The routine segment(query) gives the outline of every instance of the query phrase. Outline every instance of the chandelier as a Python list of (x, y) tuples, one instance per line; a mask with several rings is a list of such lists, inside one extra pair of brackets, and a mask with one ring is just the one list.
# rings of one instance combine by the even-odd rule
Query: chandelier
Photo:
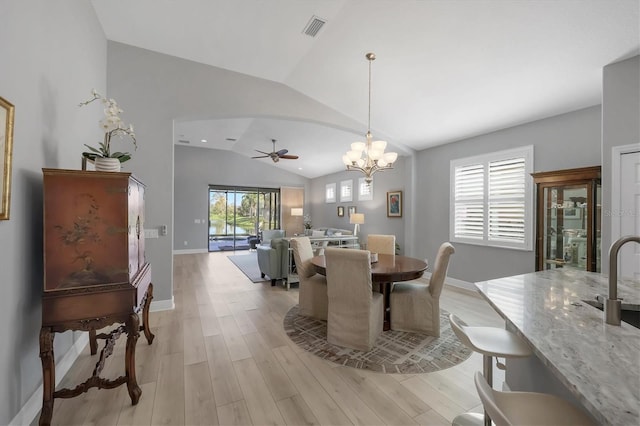
[(366, 57), (369, 62), (369, 83), (368, 124), (368, 129), (366, 135), (366, 142), (355, 142), (351, 144), (351, 148), (346, 154), (342, 156), (343, 163), (345, 164), (348, 171), (361, 171), (365, 176), (365, 181), (368, 185), (372, 182), (374, 173), (378, 171), (392, 169), (393, 165), (397, 158), (397, 153), (393, 152), (384, 153), (387, 143), (386, 141), (372, 141), (372, 135), (370, 130), (371, 106), (371, 62), (376, 59), (375, 53), (367, 53)]

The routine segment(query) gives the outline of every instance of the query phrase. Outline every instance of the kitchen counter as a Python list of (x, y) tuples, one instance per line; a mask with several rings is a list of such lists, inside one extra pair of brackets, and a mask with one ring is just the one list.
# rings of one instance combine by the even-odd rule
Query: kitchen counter
[[(619, 326), (605, 324), (603, 312), (582, 301), (595, 299), (596, 294), (608, 296), (608, 277), (597, 273), (562, 268), (474, 283), (482, 295), (506, 321), (508, 328), (514, 330), (530, 344), (536, 356), (600, 424), (627, 425), (640, 425), (640, 330), (624, 322)], [(624, 299), (623, 308), (640, 309), (640, 282), (633, 280), (618, 280), (618, 297)]]

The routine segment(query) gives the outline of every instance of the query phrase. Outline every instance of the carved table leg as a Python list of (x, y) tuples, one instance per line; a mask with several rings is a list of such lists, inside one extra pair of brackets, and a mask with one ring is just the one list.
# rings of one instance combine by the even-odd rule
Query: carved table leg
[(97, 342), (96, 331), (97, 330), (93, 329), (89, 331), (89, 339), (90, 351), (91, 355), (96, 355), (98, 346)]
[(150, 283), (147, 290), (147, 294), (145, 300), (142, 312), (142, 323), (141, 330), (143, 330), (146, 338), (148, 342), (148, 344), (152, 344), (154, 339), (155, 335), (151, 332), (149, 324), (149, 309), (151, 301), (153, 298), (153, 285), (154, 284)]
[(127, 335), (125, 362), (125, 369), (127, 380), (127, 387), (133, 405), (137, 405), (142, 392), (137, 383), (135, 368), (135, 350), (140, 328), (139, 318), (137, 314), (132, 313), (129, 317), (126, 323)]
[(380, 283), (380, 288), (382, 292), (383, 296), (384, 306), (384, 314), (383, 331), (387, 331), (391, 329), (390, 322), (390, 298), (391, 286), (394, 284), (390, 282), (386, 282), (384, 283)]
[(39, 425), (50, 425), (53, 411), (54, 402), (55, 380), (55, 369), (53, 347), (53, 342), (54, 334), (49, 327), (42, 327), (40, 334), (40, 355), (43, 373), (43, 404), (39, 421)]

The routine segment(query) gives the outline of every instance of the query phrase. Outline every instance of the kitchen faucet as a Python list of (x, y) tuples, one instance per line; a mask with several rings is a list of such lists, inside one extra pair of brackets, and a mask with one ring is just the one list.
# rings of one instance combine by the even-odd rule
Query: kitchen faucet
[(621, 299), (618, 299), (617, 295), (618, 255), (620, 249), (626, 242), (634, 241), (640, 244), (640, 236), (626, 236), (619, 239), (612, 244), (609, 250), (609, 296), (606, 300), (604, 309), (605, 315), (605, 323), (613, 325), (621, 325)]

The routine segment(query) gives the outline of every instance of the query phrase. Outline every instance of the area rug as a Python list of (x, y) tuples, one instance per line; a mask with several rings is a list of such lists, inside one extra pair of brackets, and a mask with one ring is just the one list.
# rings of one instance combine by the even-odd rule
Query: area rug
[(389, 330), (383, 332), (372, 349), (366, 352), (339, 346), (328, 343), (326, 339), (327, 325), (325, 321), (299, 315), (298, 304), (289, 310), (283, 321), (285, 331), (292, 341), (305, 350), (323, 359), (345, 366), (385, 373), (400, 373), (405, 374), (434, 372), (452, 367), (468, 359), (472, 351), (462, 344), (451, 330), (448, 318), (449, 313), (441, 309), (440, 315), (441, 329), (441, 336), (437, 338), (423, 334)]
[(251, 281), (255, 283), (267, 281), (271, 281), (268, 277), (262, 278), (261, 275), (257, 260), (257, 256), (255, 252), (252, 252), (247, 254), (239, 255), (228, 256), (228, 259), (238, 267)]

